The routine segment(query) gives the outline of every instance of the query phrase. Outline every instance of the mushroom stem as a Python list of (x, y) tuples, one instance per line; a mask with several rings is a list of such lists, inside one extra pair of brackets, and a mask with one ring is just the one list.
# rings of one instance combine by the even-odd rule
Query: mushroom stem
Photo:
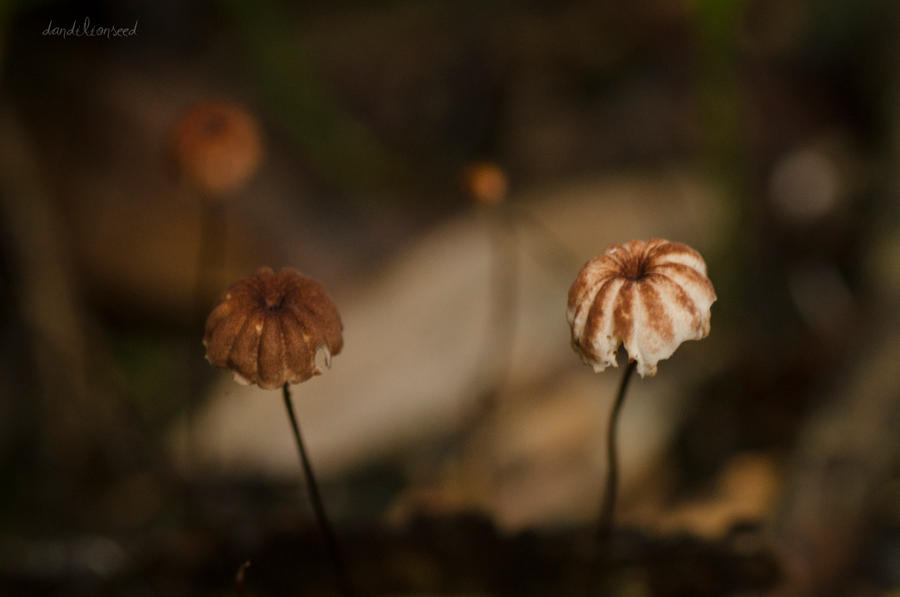
[(588, 572), (587, 596), (591, 597), (598, 594), (608, 594), (608, 590), (601, 593), (598, 589), (598, 585), (602, 582), (601, 574), (605, 564), (609, 563), (609, 555), (608, 543), (612, 531), (614, 510), (618, 481), (618, 466), (616, 437), (618, 416), (623, 404), (628, 384), (636, 367), (636, 361), (631, 360), (624, 370), (608, 423), (607, 444), (607, 456), (608, 462), (607, 475), (596, 532), (596, 541), (593, 555), (588, 559), (593, 560)]
[(489, 215), (492, 241), (492, 295), (491, 318), (494, 328), (487, 351), (493, 358), (493, 369), (489, 386), (482, 399), (482, 414), (493, 415), (499, 394), (508, 376), (514, 339), (517, 297), (517, 251), (514, 224), (511, 213), (504, 204), (493, 206)]
[(551, 267), (568, 269), (582, 265), (584, 260), (544, 222), (528, 209), (518, 205), (510, 205), (509, 207), (517, 221), (530, 227), (544, 243), (545, 250), (539, 251), (535, 257), (547, 262)]
[(325, 512), (315, 477), (301, 435), (299, 426), (293, 408), (289, 386), (287, 382), (283, 385), (283, 397), (298, 449), (310, 499), (322, 534), (328, 551), (333, 564), (339, 591), (344, 597), (352, 597), (354, 594), (336, 537)]
[[(225, 260), (220, 257), (224, 252), (224, 216), (222, 204), (202, 192), (199, 196), (200, 213), (199, 242), (193, 293), (193, 322), (203, 328), (210, 297), (210, 289), (217, 285), (219, 272)], [(187, 434), (188, 467), (194, 469), (197, 451), (195, 426), (199, 400), (202, 390), (205, 367), (202, 359), (196, 357), (196, 346), (192, 343), (190, 347), (189, 394), (187, 402)]]
[(197, 305), (199, 310), (202, 306), (201, 314), (206, 312), (209, 290), (218, 286), (222, 271), (225, 267), (225, 261), (224, 257), (226, 246), (224, 235), (226, 222), (225, 217), (225, 210), (223, 202), (206, 194), (201, 194), (200, 199), (201, 208), (199, 237), (200, 243), (198, 254), (197, 293), (197, 297), (201, 304)]
[(614, 509), (618, 483), (617, 434), (617, 426), (618, 416), (623, 404), (628, 384), (636, 367), (636, 361), (631, 360), (623, 372), (617, 395), (609, 418), (607, 438), (607, 457), (608, 463), (607, 476), (597, 529), (597, 539), (601, 544), (607, 540), (612, 529)]

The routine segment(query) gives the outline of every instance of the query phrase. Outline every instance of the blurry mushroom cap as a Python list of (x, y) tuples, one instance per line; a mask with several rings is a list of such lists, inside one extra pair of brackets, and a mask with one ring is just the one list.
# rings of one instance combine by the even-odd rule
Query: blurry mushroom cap
[(257, 170), (262, 156), (262, 141), (256, 121), (250, 114), (238, 106), (225, 102), (204, 101), (191, 106), (179, 117), (173, 128), (171, 147), (174, 160), (180, 172), (191, 185), (207, 195), (221, 195), (235, 191), (248, 181)]
[(489, 162), (472, 162), (463, 170), (462, 181), (465, 192), (478, 203), (488, 205), (500, 203), (506, 197), (508, 183), (504, 171), (496, 164)]
[(704, 338), (710, 331), (710, 308), (716, 297), (713, 287), (706, 274), (706, 264), (699, 253), (687, 245), (660, 239), (647, 241), (633, 240), (623, 244), (608, 247), (604, 253), (588, 262), (579, 273), (569, 292), (567, 318), (571, 327), (573, 347), (597, 373), (609, 366), (616, 367), (616, 351), (620, 343), (624, 344), (630, 360), (637, 361), (637, 371), (642, 376), (655, 375), (658, 362), (671, 356), (683, 341)]
[(234, 283), (220, 298), (207, 319), (203, 343), (207, 350), (206, 358), (214, 366), (232, 369), (235, 380), (243, 384), (257, 383), (263, 389), (277, 389), (287, 382), (295, 383), (304, 381), (321, 372), (316, 359), (322, 355), (326, 366), (330, 366), (331, 356), (339, 353), (343, 346), (342, 333), (343, 328), (338, 310), (319, 282), (303, 276), (293, 269), (283, 268), (276, 275), (271, 268), (263, 267), (253, 276)]

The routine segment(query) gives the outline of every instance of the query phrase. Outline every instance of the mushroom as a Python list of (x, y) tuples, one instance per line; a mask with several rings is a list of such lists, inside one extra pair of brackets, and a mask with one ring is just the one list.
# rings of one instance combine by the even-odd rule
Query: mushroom
[(462, 175), (462, 182), (465, 192), (476, 202), (483, 205), (492, 205), (500, 203), (505, 199), (508, 187), (507, 178), (502, 168), (493, 162), (483, 161), (469, 163), (464, 169)]
[(716, 297), (713, 287), (706, 274), (706, 264), (699, 253), (687, 245), (660, 239), (647, 241), (634, 240), (607, 248), (604, 254), (591, 260), (583, 267), (569, 291), (567, 317), (571, 327), (573, 347), (596, 372), (601, 372), (608, 366), (616, 367), (616, 351), (620, 343), (624, 344), (630, 360), (637, 361), (637, 371), (642, 377), (655, 375), (659, 361), (670, 357), (683, 341), (703, 339), (710, 330), (710, 308)]
[(279, 389), (287, 383), (299, 383), (321, 373), (316, 356), (323, 355), (326, 366), (330, 366), (331, 357), (339, 353), (343, 345), (341, 320), (337, 308), (319, 282), (303, 276), (293, 269), (283, 268), (276, 275), (271, 268), (262, 267), (253, 276), (234, 283), (221, 297), (207, 319), (203, 343), (207, 350), (206, 358), (213, 366), (231, 369), (236, 381), (243, 384), (254, 383), (264, 389)]
[(687, 245), (662, 239), (653, 239), (648, 241), (634, 240), (607, 248), (603, 254), (589, 261), (580, 271), (568, 294), (567, 319), (571, 327), (572, 346), (585, 362), (599, 373), (609, 366), (617, 367), (616, 352), (622, 343), (628, 355), (628, 365), (623, 373), (609, 420), (607, 438), (607, 474), (596, 538), (602, 544), (611, 534), (618, 475), (616, 448), (616, 425), (631, 375), (635, 368), (642, 377), (655, 375), (659, 361), (670, 357), (683, 341), (706, 338), (710, 330), (710, 308), (716, 297), (713, 286), (707, 276), (706, 264), (698, 252)]
[(289, 268), (283, 268), (276, 274), (270, 267), (261, 267), (254, 276), (234, 282), (222, 295), (207, 319), (203, 341), (207, 359), (213, 366), (231, 369), (236, 381), (243, 384), (255, 383), (262, 389), (282, 389), (283, 398), (297, 446), (312, 505), (334, 567), (339, 590), (346, 597), (354, 594), (334, 532), (326, 515), (313, 470), (304, 444), (291, 399), (290, 384), (305, 381), (321, 372), (316, 358), (323, 354), (325, 366), (330, 367), (331, 357), (339, 353), (343, 347), (342, 324), (338, 310), (321, 284)]
[(222, 196), (235, 191), (247, 182), (257, 170), (263, 154), (261, 137), (256, 121), (246, 110), (232, 103), (220, 101), (202, 101), (188, 108), (175, 123), (171, 137), (171, 150), (176, 166), (189, 184), (205, 196)]

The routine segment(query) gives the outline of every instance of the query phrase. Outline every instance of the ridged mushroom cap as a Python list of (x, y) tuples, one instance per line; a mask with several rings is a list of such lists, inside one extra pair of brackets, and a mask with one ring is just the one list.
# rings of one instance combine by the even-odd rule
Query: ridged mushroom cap
[(237, 382), (244, 384), (256, 383), (263, 389), (277, 389), (287, 382), (295, 383), (304, 381), (321, 372), (316, 362), (318, 353), (323, 353), (326, 365), (330, 366), (330, 357), (339, 353), (343, 345), (341, 320), (337, 308), (319, 282), (303, 276), (293, 269), (283, 268), (276, 275), (271, 268), (262, 267), (253, 276), (236, 282), (221, 296), (207, 319), (203, 343), (206, 348), (206, 358), (213, 366), (231, 369)]
[(710, 331), (710, 308), (716, 297), (713, 287), (706, 274), (706, 264), (699, 253), (687, 245), (662, 239), (647, 241), (633, 240), (620, 245), (612, 245), (600, 256), (589, 261), (579, 273), (569, 292), (567, 318), (571, 327), (573, 347), (597, 373), (609, 366), (616, 367), (616, 351), (620, 343), (624, 344), (630, 360), (637, 361), (637, 371), (642, 376), (655, 375), (659, 361), (670, 357), (682, 342), (704, 338)]
[(262, 156), (262, 141), (255, 119), (243, 109), (233, 104), (213, 101), (203, 101), (190, 107), (179, 117), (173, 129), (171, 142), (174, 160), (181, 173), (195, 188), (209, 195), (219, 195), (235, 191), (256, 172)]

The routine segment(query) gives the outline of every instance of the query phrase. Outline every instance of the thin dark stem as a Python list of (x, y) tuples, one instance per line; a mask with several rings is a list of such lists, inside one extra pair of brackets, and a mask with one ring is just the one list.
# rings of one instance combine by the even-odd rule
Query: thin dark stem
[(354, 593), (348, 576), (337, 540), (324, 509), (316, 480), (301, 435), (299, 426), (294, 412), (288, 382), (283, 385), (283, 397), (298, 448), (310, 499), (322, 534), (333, 564), (340, 594), (346, 597), (352, 597)]
[(607, 438), (607, 453), (608, 463), (607, 476), (597, 529), (597, 537), (600, 542), (605, 541), (611, 534), (618, 481), (617, 436), (617, 424), (618, 416), (623, 404), (628, 384), (636, 365), (636, 361), (630, 361), (623, 373), (616, 398), (609, 418)]
[(601, 582), (604, 565), (609, 559), (608, 543), (612, 531), (614, 510), (618, 483), (617, 434), (617, 426), (618, 416), (623, 404), (628, 384), (636, 367), (636, 361), (631, 361), (624, 370), (608, 423), (607, 442), (607, 457), (608, 461), (607, 476), (596, 532), (596, 539), (592, 564), (588, 572), (587, 597), (593, 597), (599, 594), (606, 594), (598, 592), (598, 586)]

